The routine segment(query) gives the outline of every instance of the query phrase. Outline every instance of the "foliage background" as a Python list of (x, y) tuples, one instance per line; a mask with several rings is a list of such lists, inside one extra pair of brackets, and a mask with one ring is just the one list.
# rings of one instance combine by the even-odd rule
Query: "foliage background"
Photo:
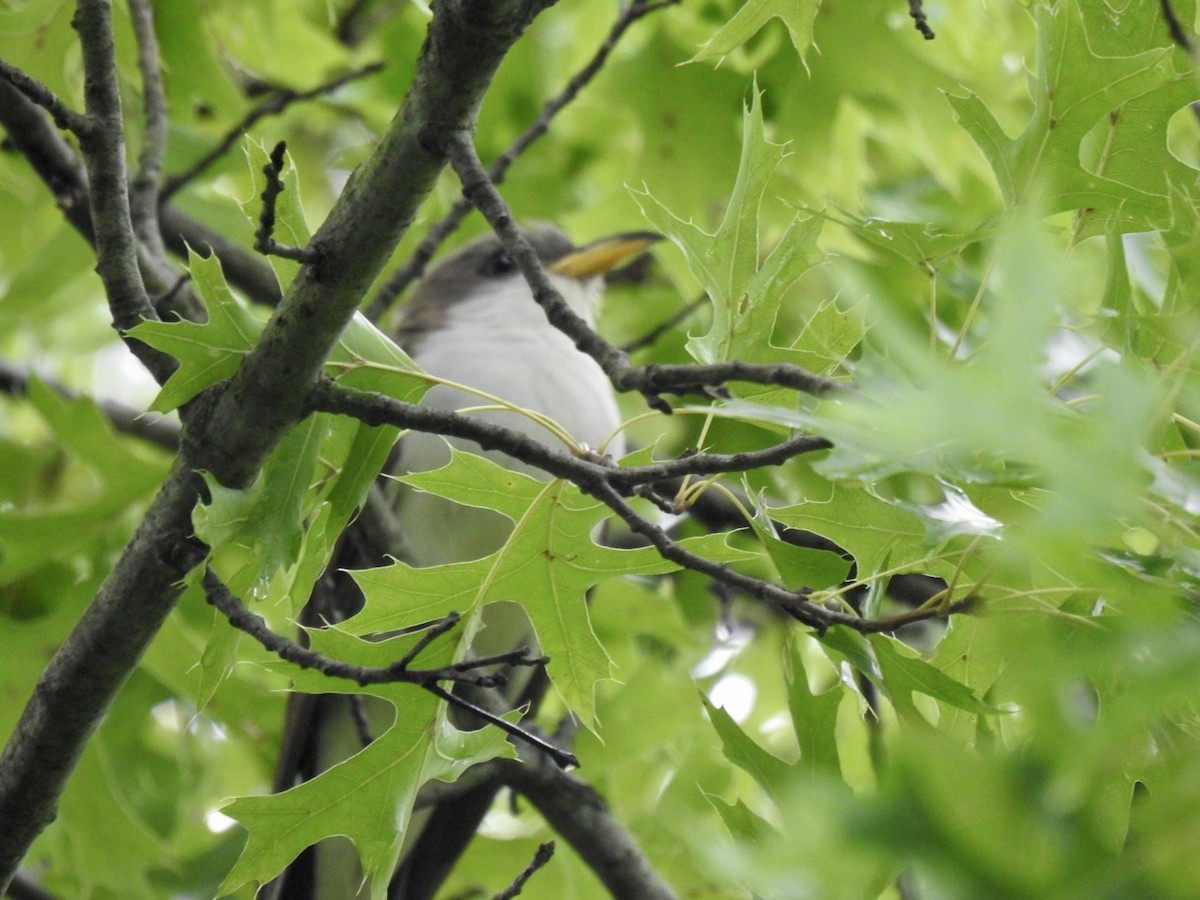
[[(1196, 77), (1152, 0), (1044, 0), (926, 5), (937, 40), (922, 41), (899, 0), (781, 3), (686, 2), (637, 23), (596, 80), (515, 166), (501, 190), (523, 220), (554, 219), (578, 239), (652, 225), (672, 236), (648, 287), (613, 292), (604, 330), (618, 342), (644, 333), (706, 287), (715, 302), (638, 358), (671, 361), (733, 356), (792, 361), (857, 382), (855, 397), (817, 404), (785, 391), (738, 387), (718, 417), (643, 418), (630, 433), (663, 454), (702, 444), (726, 452), (765, 445), (785, 427), (809, 428), (834, 440), (835, 451), (749, 475), (745, 484), (779, 521), (826, 535), (854, 553), (873, 614), (889, 573), (926, 571), (951, 580), (953, 598), (977, 597), (973, 613), (899, 640), (832, 631), (821, 640), (738, 597), (724, 613), (702, 577), (603, 581), (591, 603), (592, 626), (616, 665), (597, 691), (597, 729), (578, 738), (583, 770), (668, 880), (683, 896), (865, 897), (919, 891), (925, 896), (1193, 896), (1200, 885), (1197, 727), (1196, 514), (1197, 158)], [(214, 896), (245, 842), (245, 832), (215, 814), (228, 798), (267, 790), (282, 723), (286, 672), (188, 593), (90, 744), (59, 811), (28, 862), (52, 891), (76, 897)], [(253, 140), (288, 141), (308, 222), (316, 223), (401, 101), (428, 18), (419, 4), (377, 2), (374, 25), (354, 48), (334, 38), (337, 3), (174, 0), (155, 4), (172, 120), (167, 171), (183, 170), (253, 105), (252, 82), (306, 88), (354, 66), (385, 59), (384, 72), (255, 125)], [(0, 733), (8, 733), (47, 658), (95, 591), (169, 464), (165, 453), (113, 432), (89, 400), (67, 401), (35, 382), (25, 397), (0, 399)], [(17, 154), (2, 154), (0, 171), (0, 354), (83, 392), (145, 408), (155, 393), (110, 330), (92, 255)], [(485, 161), (499, 155), (592, 52), (616, 14), (611, 2), (566, 0), (543, 15), (504, 63), (483, 108), (476, 142)], [(80, 57), (64, 4), (29, 0), (0, 12), (4, 57), (81, 107)], [(238, 148), (175, 198), (186, 211), (250, 246), (260, 181)], [(547, 833), (529, 811), (494, 818), (448, 889), (501, 889)], [(565, 845), (528, 890), (535, 897), (596, 897), (600, 884)], [(828, 559), (792, 558), (773, 541), (746, 569), (832, 589)], [(459, 192), (447, 173), (395, 259), (399, 263)], [(138, 82), (126, 11), (116, 11), (128, 110), (138, 110)], [(285, 631), (292, 610), (270, 572), (258, 610)], [(778, 246), (797, 253), (784, 279), (753, 279)], [(744, 231), (717, 230), (727, 216), (758, 231), (758, 253)], [(1194, 2), (1173, 3), (1188, 34), (1197, 22)], [(712, 261), (750, 252), (725, 273)], [(475, 217), (454, 242), (486, 227)]]

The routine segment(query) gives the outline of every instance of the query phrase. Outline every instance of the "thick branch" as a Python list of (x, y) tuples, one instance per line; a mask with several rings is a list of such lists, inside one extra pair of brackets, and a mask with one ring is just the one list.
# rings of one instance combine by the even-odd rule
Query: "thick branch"
[(54, 819), (57, 802), (87, 740), (176, 602), (182, 577), (202, 559), (205, 549), (192, 538), (191, 511), (197, 496), (198, 479), (179, 465), (171, 472), (123, 553), (68, 638), (51, 659), (0, 758), (0, 892), (11, 877), (36, 836)]
[[(308, 386), (368, 286), (406, 228), (443, 165), (440, 134), (470, 126), (484, 91), (504, 54), (546, 2), (539, 0), (440, 0), (409, 98), (373, 156), (356, 172), (312, 246), (322, 261), (305, 268), (236, 378), (218, 398), (193, 404), (182, 458), (80, 622), (48, 666), (0, 760), (0, 886), (7, 884), (33, 839), (52, 820), (59, 795), (85, 743), (176, 600), (182, 577), (198, 563), (204, 551), (191, 539), (191, 512), (198, 495), (193, 470), (206, 467), (231, 486), (248, 484), (285, 429), (302, 415)], [(109, 6), (104, 0), (80, 0), (76, 22), (84, 52), (89, 137), (83, 143), (91, 189), (93, 229), (99, 264), (117, 327), (124, 329), (153, 314), (140, 272), (128, 201), (121, 116)], [(145, 355), (160, 377), (167, 373), (157, 356)]]
[(676, 895), (654, 869), (619, 822), (612, 816), (603, 800), (592, 787), (570, 773), (544, 765), (530, 764), (515, 760), (494, 760), (493, 764), (505, 783), (529, 799), (547, 821), (580, 855), (614, 897), (644, 900), (674, 900)]
[(442, 0), (434, 6), (435, 13), (408, 99), (372, 155), (355, 171), (330, 215), (309, 244), (316, 261), (304, 266), (265, 329), (259, 344), (246, 358), (236, 376), (217, 397), (207, 425), (192, 436), (196, 462), (229, 487), (247, 485), (284, 430), (302, 415), (307, 396), (302, 388), (314, 382), (329, 351), (434, 184), (444, 164), (445, 134), (472, 128), (480, 100), (503, 55), (546, 4), (545, 0)]
[[(634, 0), (618, 17), (605, 39), (592, 57), (569, 81), (565, 88), (547, 103), (536, 121), (526, 129), (488, 169), (487, 174), (493, 184), (501, 183), (512, 164), (539, 138), (547, 132), (554, 117), (571, 102), (601, 70), (613, 48), (632, 24), (649, 13), (673, 4), (679, 0), (660, 0), (656, 2)], [(442, 219), (431, 227), (408, 261), (392, 274), (373, 300), (366, 312), (368, 318), (376, 322), (382, 317), (396, 297), (422, 274), (438, 248), (473, 207), (466, 197), (459, 199)]]

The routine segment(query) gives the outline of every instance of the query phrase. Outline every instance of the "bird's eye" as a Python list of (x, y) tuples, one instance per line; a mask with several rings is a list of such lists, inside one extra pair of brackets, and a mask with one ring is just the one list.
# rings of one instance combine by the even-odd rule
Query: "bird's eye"
[(516, 264), (504, 250), (498, 250), (485, 259), (480, 268), (480, 274), (486, 277), (498, 277), (512, 273), (517, 269)]

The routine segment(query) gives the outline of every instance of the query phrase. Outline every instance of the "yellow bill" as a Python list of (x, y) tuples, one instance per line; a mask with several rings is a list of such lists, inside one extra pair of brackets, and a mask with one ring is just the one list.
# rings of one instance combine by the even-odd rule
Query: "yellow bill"
[(663, 239), (663, 235), (652, 232), (629, 232), (602, 238), (570, 252), (547, 266), (548, 271), (561, 275), (578, 279), (594, 277), (606, 274), (621, 263), (642, 253), (653, 243)]

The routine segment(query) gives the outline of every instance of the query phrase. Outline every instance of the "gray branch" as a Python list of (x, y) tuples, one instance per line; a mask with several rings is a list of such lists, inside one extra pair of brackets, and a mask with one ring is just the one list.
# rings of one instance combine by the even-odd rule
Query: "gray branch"
[[(0, 126), (4, 127), (9, 141), (23, 156), (50, 191), (67, 221), (91, 244), (95, 244), (90, 215), (90, 194), (84, 165), (72, 147), (64, 140), (43, 110), (8, 81), (0, 79)], [(278, 302), (281, 290), (270, 267), (245, 249), (187, 216), (172, 204), (161, 204), (159, 211), (160, 224), (170, 252), (185, 257), (188, 246), (201, 251), (210, 250), (220, 258), (226, 279), (253, 300), (272, 305)], [(173, 269), (147, 255), (143, 257), (143, 275), (149, 288), (157, 293), (168, 290), (177, 277)], [(176, 306), (175, 311), (191, 319), (197, 306), (194, 301)]]
[(195, 464), (212, 472), (225, 486), (246, 486), (285, 429), (301, 417), (306, 397), (297, 387), (313, 384), (330, 349), (409, 226), (444, 166), (447, 135), (472, 130), (481, 99), (503, 56), (549, 0), (445, 0), (434, 5), (435, 14), (407, 100), (373, 153), (353, 174), (337, 203), (308, 246), (315, 260), (303, 267), (265, 329), (261, 339), (227, 387), (213, 396), (211, 412), (189, 437)]
[[(123, 335), (144, 320), (158, 318), (149, 298), (139, 264), (138, 243), (133, 228), (125, 154), (126, 147), (111, 16), (111, 5), (100, 0), (80, 0), (74, 22), (80, 36), (85, 77), (85, 106), (89, 126), (79, 137), (91, 189), (91, 216), (97, 259), (97, 271), (103, 283), (114, 327)], [(127, 341), (128, 346), (161, 384), (176, 368), (175, 360), (138, 342)]]
[(130, 0), (129, 5), (138, 48), (138, 61), (142, 79), (144, 132), (138, 170), (132, 184), (131, 203), (135, 232), (143, 245), (152, 253), (161, 257), (165, 255), (158, 214), (160, 182), (168, 135), (167, 105), (161, 76), (160, 57), (152, 7), (148, 0)]
[(510, 760), (496, 760), (490, 764), (495, 766), (504, 782), (527, 798), (558, 833), (571, 844), (614, 897), (644, 900), (673, 900), (677, 896), (654, 869), (628, 833), (613, 816), (595, 789), (574, 775), (548, 765)]
[(173, 607), (182, 589), (180, 579), (203, 559), (204, 549), (192, 537), (191, 511), (196, 499), (197, 478), (179, 465), (169, 475), (126, 548), (68, 638), (39, 677), (38, 684), (0, 758), (0, 893), (5, 888), (34, 839), (55, 817), (58, 800), (90, 736)]

